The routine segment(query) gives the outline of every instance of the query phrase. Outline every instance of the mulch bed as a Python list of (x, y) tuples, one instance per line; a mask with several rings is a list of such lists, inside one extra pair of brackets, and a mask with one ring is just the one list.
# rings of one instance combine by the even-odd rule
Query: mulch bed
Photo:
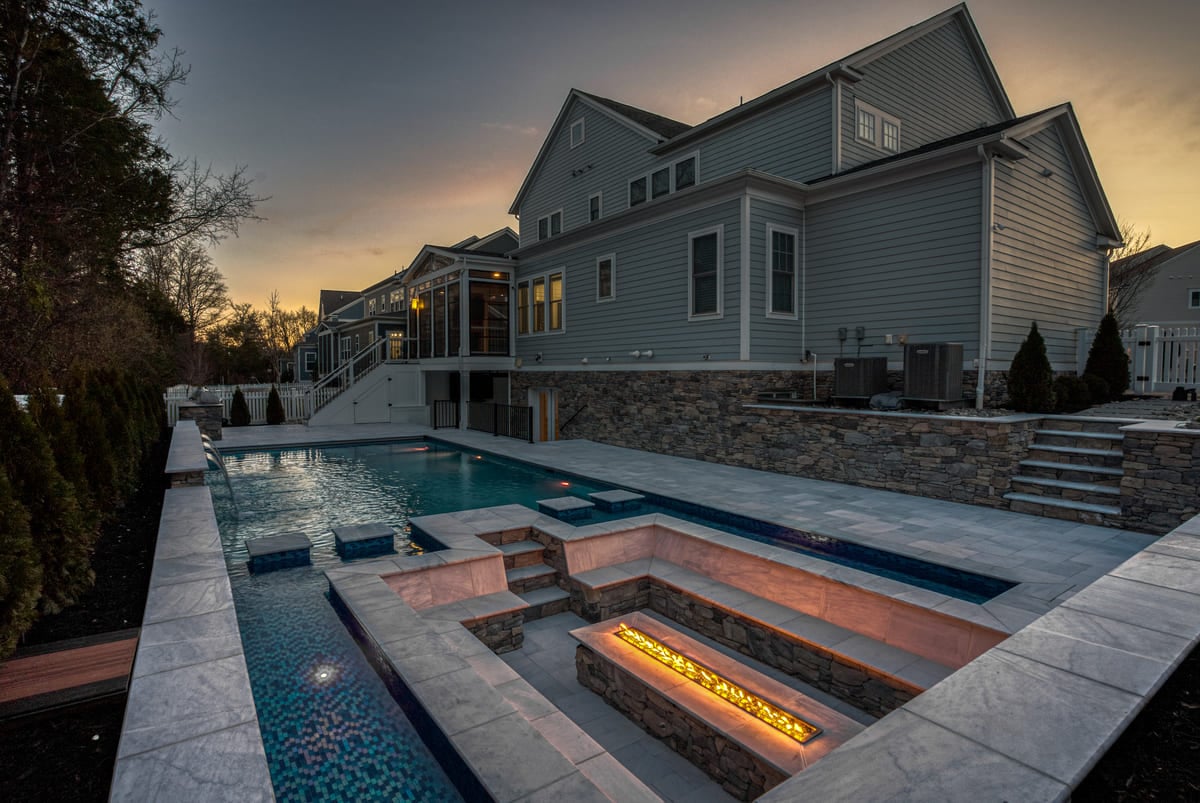
[[(0, 801), (107, 801), (127, 696), (122, 693), (67, 707), (0, 721)], [(102, 531), (93, 556), (96, 584), (77, 605), (39, 621), (21, 642), (21, 649), (87, 636), (139, 627), (143, 616), (163, 499), (163, 470), (166, 455), (165, 440), (148, 463), (137, 493)]]
[[(0, 722), (0, 800), (106, 801), (127, 697), (122, 694), (67, 708)], [(1114, 801), (1121, 803), (1200, 800), (1200, 652), (1194, 650), (1073, 795), (1074, 801)], [(162, 500), (163, 449), (147, 472), (139, 493), (104, 531), (93, 558), (97, 585), (77, 606), (40, 621), (22, 643), (30, 646), (139, 626), (143, 615)]]

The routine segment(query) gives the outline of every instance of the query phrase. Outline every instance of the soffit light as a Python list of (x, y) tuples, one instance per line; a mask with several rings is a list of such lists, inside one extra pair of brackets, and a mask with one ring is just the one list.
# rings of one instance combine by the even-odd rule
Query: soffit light
[(620, 623), (616, 632), (618, 637), (724, 700), (747, 712), (784, 734), (801, 743), (805, 743), (821, 733), (821, 729), (788, 713), (700, 664), (673, 650), (639, 630)]

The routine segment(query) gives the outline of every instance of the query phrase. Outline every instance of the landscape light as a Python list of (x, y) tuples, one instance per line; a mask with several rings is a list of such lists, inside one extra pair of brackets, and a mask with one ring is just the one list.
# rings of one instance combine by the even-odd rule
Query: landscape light
[(821, 732), (819, 728), (792, 715), (661, 643), (639, 630), (620, 623), (616, 632), (618, 637), (724, 700), (749, 713), (784, 734), (801, 743), (809, 741)]

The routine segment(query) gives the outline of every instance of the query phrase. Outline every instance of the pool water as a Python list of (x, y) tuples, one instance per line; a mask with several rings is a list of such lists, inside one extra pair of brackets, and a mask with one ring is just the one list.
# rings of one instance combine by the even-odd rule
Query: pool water
[[(403, 554), (422, 551), (408, 539), (408, 520), (415, 516), (515, 503), (535, 508), (538, 500), (570, 494), (581, 497), (612, 486), (487, 455), (467, 453), (437, 443), (399, 442), (225, 454), (229, 485), (215, 472), (208, 473), (274, 790), (279, 801), (330, 799), (421, 801), (459, 800), (459, 795), (360, 651), (329, 602), (323, 570), (342, 564), (334, 550), (333, 527), (383, 521), (397, 529), (396, 549)], [(973, 601), (988, 599), (1012, 584), (669, 499), (649, 496), (639, 510), (610, 514), (594, 511), (592, 521), (661, 512)], [(299, 530), (312, 539), (312, 565), (257, 575), (248, 573), (245, 540)]]

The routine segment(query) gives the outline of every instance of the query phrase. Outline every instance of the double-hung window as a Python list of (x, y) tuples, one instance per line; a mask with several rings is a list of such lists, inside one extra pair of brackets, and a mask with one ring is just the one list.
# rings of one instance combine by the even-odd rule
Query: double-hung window
[(596, 276), (597, 301), (610, 301), (615, 299), (615, 253), (606, 256), (598, 257), (596, 263), (597, 267)]
[(345, 362), (353, 356), (351, 336), (342, 336), (340, 339), (340, 356), (339, 363)]
[(562, 210), (559, 210), (538, 219), (538, 241), (560, 234), (562, 230)]
[(797, 265), (797, 234), (795, 230), (767, 225), (767, 295), (768, 303), (767, 312), (770, 317), (797, 318)]
[(561, 331), (564, 327), (564, 273), (561, 269), (522, 281), (517, 284), (517, 334), (522, 335)]
[(589, 222), (599, 220), (601, 216), (602, 193), (597, 193), (589, 196)]
[(855, 140), (868, 144), (878, 149), (891, 153), (898, 153), (901, 149), (901, 123), (899, 119), (861, 101), (855, 100)]
[(723, 227), (711, 229), (689, 234), (689, 317), (718, 317), (722, 314), (721, 291), (722, 258), (721, 253), (723, 236)]
[(574, 148), (584, 143), (585, 136), (585, 127), (584, 118), (580, 118), (572, 122), (570, 129), (570, 147)]

